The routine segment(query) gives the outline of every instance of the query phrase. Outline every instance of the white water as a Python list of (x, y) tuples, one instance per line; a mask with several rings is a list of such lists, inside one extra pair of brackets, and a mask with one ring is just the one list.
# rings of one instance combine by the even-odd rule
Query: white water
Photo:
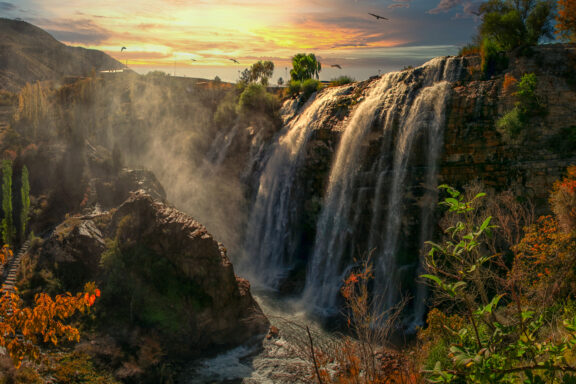
[[(338, 291), (354, 257), (362, 257), (356, 251), (354, 242), (361, 237), (368, 238), (368, 246), (364, 251), (374, 250), (373, 260), (375, 265), (375, 293), (388, 309), (398, 302), (399, 296), (395, 261), (403, 211), (402, 199), (407, 187), (405, 183), (408, 162), (414, 141), (423, 132), (427, 132), (431, 138), (426, 158), (429, 165), (427, 183), (435, 183), (436, 163), (442, 143), (441, 138), (445, 119), (444, 112), (451, 88), (449, 82), (458, 79), (460, 68), (459, 60), (451, 58), (438, 58), (415, 70), (386, 74), (371, 88), (365, 101), (353, 112), (339, 145), (331, 171), (328, 189), (318, 224), (314, 253), (309, 265), (303, 302), (310, 303), (314, 311), (330, 315), (338, 312)], [(367, 174), (361, 174), (362, 156), (366, 149), (366, 140), (375, 124), (379, 124), (383, 141), (379, 157)], [(367, 220), (359, 214), (368, 203), (372, 206), (369, 233), (358, 233), (360, 220)], [(368, 200), (372, 193), (363, 184), (372, 180), (377, 180), (371, 202)], [(425, 293), (421, 292), (417, 299), (420, 304)]]
[(315, 342), (319, 343), (325, 338), (329, 339), (328, 335), (320, 330), (316, 324), (307, 317), (305, 309), (296, 301), (283, 300), (279, 301), (272, 297), (254, 295), (273, 325), (278, 327), (280, 337), (238, 347), (214, 357), (195, 362), (184, 373), (180, 382), (187, 384), (241, 383), (246, 384), (283, 384), (304, 383), (310, 380), (300, 380), (300, 378), (309, 378), (311, 366), (307, 358), (307, 335), (304, 326), (309, 326), (314, 334)]
[(293, 205), (294, 189), (294, 180), (305, 153), (306, 145), (314, 128), (322, 125), (324, 118), (329, 117), (330, 106), (343, 94), (348, 91), (349, 87), (327, 89), (306, 103), (299, 114), (295, 114), (294, 102), (288, 103), (283, 110), (285, 125), (276, 142), (269, 151), (264, 169), (260, 177), (257, 195), (249, 220), (246, 241), (244, 249), (245, 255), (238, 265), (241, 272), (249, 277), (254, 284), (275, 288), (277, 284), (294, 267), (294, 252), (296, 244), (291, 235), (294, 211)]

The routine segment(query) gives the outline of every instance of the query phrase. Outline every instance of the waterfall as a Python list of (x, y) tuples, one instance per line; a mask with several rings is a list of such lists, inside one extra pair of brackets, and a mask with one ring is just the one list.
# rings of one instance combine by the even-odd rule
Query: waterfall
[[(436, 164), (442, 144), (442, 131), (445, 121), (445, 106), (449, 99), (451, 88), (450, 82), (458, 79), (461, 71), (461, 61), (457, 58), (437, 58), (420, 67), (405, 71), (386, 74), (369, 89), (367, 97), (353, 113), (346, 127), (338, 147), (330, 174), (329, 183), (318, 223), (314, 251), (308, 266), (304, 301), (313, 307), (314, 311), (329, 315), (337, 313), (339, 288), (355, 257), (359, 257), (356, 247), (369, 251), (374, 250), (372, 258), (375, 269), (375, 294), (382, 302), (383, 308), (389, 308), (398, 301), (400, 293), (400, 280), (397, 262), (398, 243), (403, 226), (402, 222), (405, 196), (412, 187), (406, 183), (409, 160), (415, 156), (413, 148), (416, 141), (427, 137), (423, 183), (428, 184), (428, 189), (434, 189), (437, 169)], [(367, 151), (373, 130), (379, 131), (380, 147), (372, 163)], [(415, 302), (418, 307), (425, 296), (425, 292), (418, 288)], [(421, 214), (422, 225), (429, 226), (428, 214)], [(428, 233), (424, 230), (420, 230), (421, 237)], [(421, 311), (419, 306), (414, 312)]]
[(304, 156), (306, 145), (315, 127), (321, 127), (325, 119), (330, 117), (331, 106), (339, 96), (348, 92), (351, 87), (339, 87), (326, 90), (311, 98), (297, 114), (295, 101), (288, 101), (283, 109), (284, 126), (277, 139), (266, 155), (266, 163), (260, 176), (257, 194), (249, 219), (243, 257), (239, 264), (239, 269), (255, 283), (274, 288), (294, 266), (296, 243), (292, 234), (294, 224), (296, 188), (293, 183)]

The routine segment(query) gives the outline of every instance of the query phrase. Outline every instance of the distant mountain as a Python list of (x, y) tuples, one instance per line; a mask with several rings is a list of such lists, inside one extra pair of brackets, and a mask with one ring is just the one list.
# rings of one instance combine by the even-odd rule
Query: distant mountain
[(6, 89), (15, 92), (28, 82), (33, 82), (41, 80), (58, 80), (64, 76), (77, 76), (88, 75), (93, 69), (97, 71), (123, 68), (122, 64), (101, 51), (76, 47), (70, 47), (58, 41), (45, 31), (24, 21), (0, 18), (0, 89)]

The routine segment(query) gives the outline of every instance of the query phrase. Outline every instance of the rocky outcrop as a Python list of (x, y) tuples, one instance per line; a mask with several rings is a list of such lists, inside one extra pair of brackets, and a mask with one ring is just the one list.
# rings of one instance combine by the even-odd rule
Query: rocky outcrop
[[(268, 330), (269, 322), (252, 296), (249, 282), (236, 276), (222, 244), (213, 239), (204, 226), (185, 214), (141, 191), (134, 192), (120, 207), (103, 213), (69, 217), (52, 232), (40, 246), (37, 240), (21, 269), (20, 288), (25, 297), (31, 297), (37, 288), (46, 291), (48, 286), (53, 292), (81, 290), (86, 281), (95, 281), (103, 292), (95, 311), (97, 332), (90, 336), (92, 342), (84, 343), (81, 348), (92, 355), (120, 378), (128, 379), (132, 382), (159, 382), (157, 364), (204, 356), (247, 343), (255, 343), (264, 338)], [(154, 346), (153, 365), (149, 360), (150, 345)]]
[(194, 349), (199, 351), (214, 347), (233, 346), (247, 342), (252, 337), (265, 334), (268, 329), (268, 322), (250, 293), (250, 286), (247, 280), (236, 277), (223, 245), (215, 241), (206, 228), (189, 216), (165, 204), (155, 201), (148, 195), (140, 191), (133, 194), (113, 215), (109, 233), (116, 233), (116, 240), (124, 251), (135, 246), (144, 247), (159, 257), (164, 257), (180, 272), (193, 283), (208, 305), (202, 305), (197, 309), (190, 311), (190, 316), (187, 320), (189, 328), (194, 331), (186, 339)]

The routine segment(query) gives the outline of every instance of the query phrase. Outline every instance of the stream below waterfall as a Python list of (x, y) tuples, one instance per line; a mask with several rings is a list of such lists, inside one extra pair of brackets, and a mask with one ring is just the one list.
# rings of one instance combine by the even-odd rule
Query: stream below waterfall
[(331, 336), (321, 329), (318, 323), (308, 317), (304, 307), (300, 301), (284, 298), (280, 299), (266, 291), (255, 291), (254, 296), (273, 326), (279, 328), (279, 336), (256, 342), (251, 345), (245, 345), (229, 350), (214, 357), (195, 361), (185, 370), (179, 382), (185, 384), (285, 384), (309, 382), (299, 379), (310, 375), (310, 365), (305, 359), (307, 344), (306, 326), (310, 327), (316, 341), (329, 340)]

